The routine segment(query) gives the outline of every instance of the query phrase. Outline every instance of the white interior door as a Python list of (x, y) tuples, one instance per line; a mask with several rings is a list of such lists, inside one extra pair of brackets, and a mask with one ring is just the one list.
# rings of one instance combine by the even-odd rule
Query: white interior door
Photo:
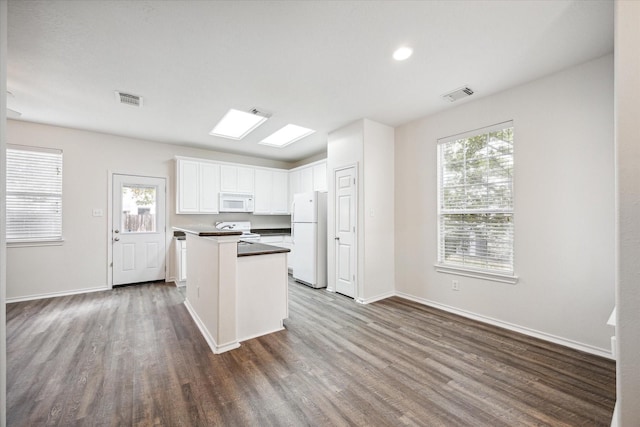
[(356, 186), (355, 182), (356, 174), (355, 167), (339, 170), (335, 171), (335, 212), (336, 278), (336, 292), (355, 298), (356, 290), (356, 272), (357, 268), (356, 257), (356, 227), (357, 209)]
[(113, 267), (112, 284), (117, 285), (161, 280), (165, 278), (165, 179), (127, 175), (113, 174), (112, 223), (111, 233), (112, 247)]

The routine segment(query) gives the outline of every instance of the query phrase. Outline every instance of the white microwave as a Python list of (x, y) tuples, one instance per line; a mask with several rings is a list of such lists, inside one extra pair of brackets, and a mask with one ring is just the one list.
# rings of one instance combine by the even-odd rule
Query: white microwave
[(252, 194), (232, 193), (219, 193), (219, 212), (254, 212), (254, 200)]

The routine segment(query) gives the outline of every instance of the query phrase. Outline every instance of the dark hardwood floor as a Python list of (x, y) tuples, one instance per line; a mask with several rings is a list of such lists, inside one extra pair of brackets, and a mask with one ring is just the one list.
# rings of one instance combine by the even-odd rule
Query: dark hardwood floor
[(111, 291), (12, 304), (7, 309), (8, 359), (8, 426), (72, 425), (255, 426), (353, 425), (366, 426), (609, 426), (615, 400), (615, 366), (614, 362), (476, 322), (395, 297), (364, 307), (342, 296), (292, 283), (290, 287), (290, 314), (286, 330), (244, 343), (239, 349), (220, 355), (213, 355), (183, 306), (181, 293), (171, 284), (156, 283), (117, 288)]

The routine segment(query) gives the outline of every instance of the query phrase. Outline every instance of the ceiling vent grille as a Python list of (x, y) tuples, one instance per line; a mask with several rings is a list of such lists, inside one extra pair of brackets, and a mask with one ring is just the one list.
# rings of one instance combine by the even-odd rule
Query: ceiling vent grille
[(269, 118), (273, 115), (272, 114), (261, 110), (256, 107), (252, 108), (248, 111), (248, 112), (252, 114), (267, 118)]
[(139, 96), (116, 91), (115, 92), (116, 101), (122, 104), (137, 107), (139, 108), (143, 106), (143, 97)]
[(466, 97), (470, 96), (474, 94), (474, 91), (470, 88), (466, 86), (464, 86), (442, 96), (444, 99), (450, 102), (453, 102)]

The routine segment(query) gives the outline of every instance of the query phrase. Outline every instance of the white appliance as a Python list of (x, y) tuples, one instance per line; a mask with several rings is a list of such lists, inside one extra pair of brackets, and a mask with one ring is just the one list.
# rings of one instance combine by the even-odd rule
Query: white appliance
[(226, 229), (231, 230), (240, 231), (243, 233), (240, 240), (247, 241), (252, 241), (256, 242), (260, 240), (260, 234), (254, 233), (251, 232), (251, 221), (228, 221), (226, 222), (218, 222), (215, 224), (216, 228), (222, 230)]
[(327, 193), (320, 192), (295, 193), (294, 198), (292, 216), (292, 237), (294, 248), (292, 260), (293, 279), (314, 288), (323, 288), (327, 286)]
[(252, 194), (234, 193), (219, 193), (219, 212), (254, 212), (254, 198)]

